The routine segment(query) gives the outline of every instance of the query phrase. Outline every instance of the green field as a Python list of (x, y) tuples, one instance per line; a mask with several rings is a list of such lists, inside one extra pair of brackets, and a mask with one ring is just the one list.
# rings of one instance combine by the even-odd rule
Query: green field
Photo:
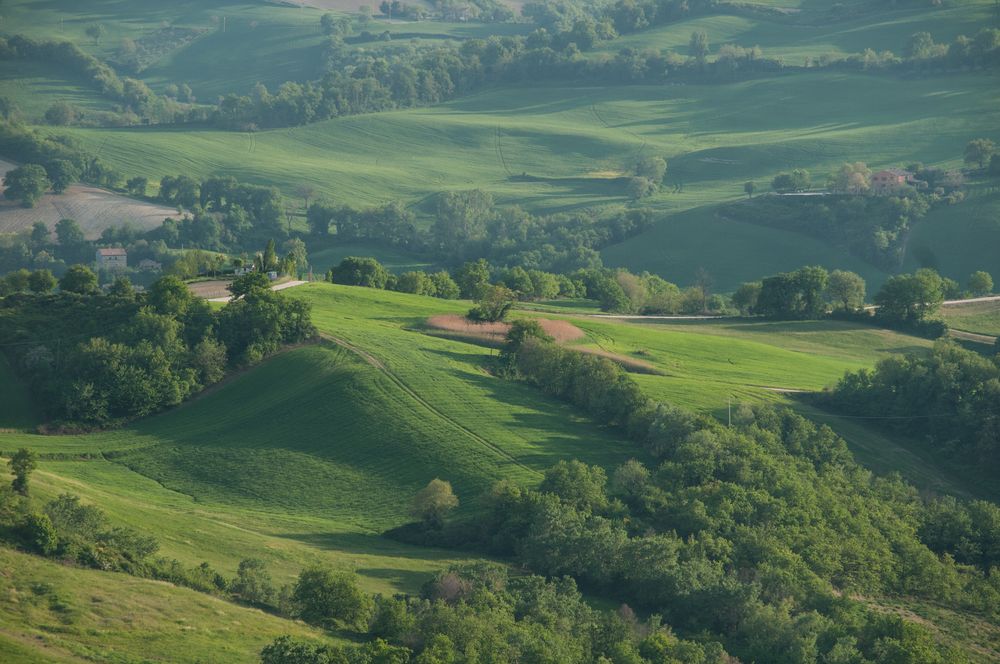
[[(432, 572), (468, 557), (456, 552), (404, 546), (380, 535), (385, 529), (408, 522), (408, 498), (434, 476), (453, 482), (464, 512), (477, 510), (475, 497), (501, 477), (529, 486), (538, 482), (542, 471), (560, 459), (576, 458), (610, 468), (642, 452), (613, 432), (592, 425), (569, 407), (546, 398), (535, 388), (497, 378), (486, 372), (491, 349), (424, 333), (428, 315), (464, 312), (470, 304), (383, 291), (312, 283), (285, 292), (310, 302), (321, 334), (337, 339), (286, 351), (171, 411), (105, 433), (55, 437), (12, 432), (0, 433), (0, 450), (29, 446), (44, 456), (32, 484), (37, 500), (49, 499), (68, 491), (101, 506), (115, 522), (158, 536), (162, 555), (193, 565), (206, 561), (229, 576), (243, 557), (264, 558), (278, 583), (289, 583), (303, 566), (319, 562), (355, 571), (368, 592), (415, 592)], [(666, 375), (634, 375), (648, 395), (722, 416), (729, 401), (792, 403), (788, 395), (768, 388), (815, 390), (832, 383), (846, 370), (870, 365), (888, 353), (921, 348), (927, 343), (892, 332), (842, 323), (626, 322), (565, 314), (587, 334), (578, 344), (650, 361)], [(920, 457), (886, 458), (897, 447), (867, 430), (826, 417), (878, 471), (898, 470), (921, 486), (964, 495), (961, 484)], [(35, 642), (23, 638), (44, 622), (39, 609), (0, 605), (0, 651), (30, 662)], [(45, 578), (72, 607), (90, 600), (75, 590), (91, 572), (65, 569), (48, 581), (47, 562), (16, 555), (14, 585)], [(179, 625), (170, 612), (150, 615), (140, 628), (117, 630), (114, 617), (106, 618), (109, 642), (137, 654), (143, 628), (168, 634)], [(233, 658), (273, 636), (284, 623), (252, 611), (259, 621), (238, 618), (247, 640)], [(215, 620), (204, 619), (191, 647), (214, 653), (229, 612), (246, 611), (223, 603)], [(145, 581), (115, 576), (104, 592), (123, 594), (120, 603), (131, 606)], [(176, 593), (172, 606), (184, 607), (188, 599), (213, 607), (218, 601), (159, 583), (153, 601)], [(67, 635), (44, 642), (48, 648), (98, 648), (94, 639)]]
[(77, 663), (86, 661), (202, 663), (207, 652), (213, 662), (240, 664), (254, 660), (262, 647), (284, 633), (330, 642), (330, 637), (299, 623), (277, 618), (258, 610), (242, 607), (198, 592), (125, 575), (71, 568), (34, 556), (0, 548), (0, 658), (7, 664), (35, 664), (39, 662)]
[(1000, 302), (996, 301), (950, 305), (941, 309), (940, 314), (950, 327), (957, 330), (996, 337), (1000, 335)]
[[(862, 159), (877, 167), (918, 161), (949, 167), (958, 166), (964, 142), (1000, 124), (1000, 84), (993, 73), (905, 80), (875, 75), (816, 73), (709, 86), (547, 87), (488, 92), (429, 108), (341, 118), (300, 128), (258, 132), (252, 142), (246, 134), (191, 128), (77, 129), (67, 131), (125, 173), (157, 178), (182, 172), (203, 176), (225, 173), (250, 182), (276, 184), (290, 194), (303, 182), (335, 201), (357, 205), (374, 204), (393, 198), (415, 203), (437, 190), (479, 188), (492, 192), (500, 202), (543, 212), (626, 204), (624, 188), (601, 174), (626, 169), (638, 155), (662, 154), (670, 160), (666, 188), (646, 201), (661, 217), (652, 230), (603, 252), (606, 263), (653, 271), (679, 283), (689, 283), (698, 266), (712, 274), (719, 289), (728, 290), (745, 280), (811, 263), (856, 270), (877, 285), (886, 275), (841, 250), (809, 237), (718, 218), (713, 205), (740, 198), (743, 181), (755, 179), (762, 188), (780, 170), (805, 167), (821, 178), (845, 161)], [(958, 279), (977, 268), (1000, 272), (997, 255), (984, 255), (983, 239), (1000, 240), (1000, 230), (988, 228), (978, 234), (960, 233), (936, 250), (943, 270)], [(973, 201), (938, 212), (926, 225), (960, 220)], [(546, 177), (532, 182), (508, 177), (496, 153), (499, 140), (510, 172)], [(866, 99), (863, 111), (854, 101)]]

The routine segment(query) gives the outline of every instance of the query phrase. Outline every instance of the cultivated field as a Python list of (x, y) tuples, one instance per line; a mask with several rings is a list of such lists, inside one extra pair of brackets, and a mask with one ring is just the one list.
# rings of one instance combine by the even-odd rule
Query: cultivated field
[[(127, 224), (145, 230), (158, 227), (166, 217), (178, 217), (177, 209), (132, 199), (106, 190), (83, 185), (72, 185), (62, 195), (46, 194), (31, 208), (25, 208), (13, 201), (0, 200), (0, 233), (14, 233), (31, 229), (32, 223), (43, 222), (53, 233), (56, 224), (63, 219), (72, 219), (78, 222), (87, 239), (97, 239), (105, 228), (119, 226)], [(0, 161), (0, 178), (16, 166), (8, 162)]]
[(948, 305), (942, 308), (939, 313), (952, 329), (970, 333), (995, 337), (1000, 336), (1000, 301), (986, 301)]

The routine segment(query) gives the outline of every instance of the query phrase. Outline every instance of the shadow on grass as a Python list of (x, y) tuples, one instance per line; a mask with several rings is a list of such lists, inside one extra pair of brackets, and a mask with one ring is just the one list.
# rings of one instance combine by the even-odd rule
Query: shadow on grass
[[(268, 533), (269, 536), (294, 540), (319, 549), (356, 554), (398, 558), (416, 560), (447, 560), (462, 555), (456, 551), (411, 545), (388, 539), (381, 535), (361, 533), (340, 533), (321, 532), (317, 533)], [(390, 578), (373, 573), (379, 570), (360, 570), (358, 571), (377, 578)], [(386, 569), (385, 574), (403, 574), (410, 572), (406, 570)]]

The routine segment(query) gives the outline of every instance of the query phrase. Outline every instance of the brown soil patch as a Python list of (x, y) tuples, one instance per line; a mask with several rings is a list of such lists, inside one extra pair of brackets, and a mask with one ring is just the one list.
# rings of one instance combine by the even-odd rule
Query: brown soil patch
[(201, 281), (188, 284), (188, 288), (195, 296), (206, 299), (222, 297), (227, 297), (231, 295), (227, 288), (231, 282), (228, 280), (213, 280), (209, 281)]
[[(511, 326), (509, 323), (500, 322), (492, 323), (479, 323), (471, 321), (461, 315), (439, 315), (428, 318), (427, 323), (432, 329), (444, 331), (457, 338), (464, 338), (493, 345), (502, 344)], [(558, 343), (562, 343), (579, 339), (584, 336), (584, 332), (567, 321), (546, 319), (536, 319), (544, 331)]]
[(575, 348), (580, 352), (603, 357), (610, 360), (623, 367), (628, 372), (645, 374), (660, 375), (664, 375), (663, 372), (650, 363), (623, 355), (600, 349), (588, 348)]

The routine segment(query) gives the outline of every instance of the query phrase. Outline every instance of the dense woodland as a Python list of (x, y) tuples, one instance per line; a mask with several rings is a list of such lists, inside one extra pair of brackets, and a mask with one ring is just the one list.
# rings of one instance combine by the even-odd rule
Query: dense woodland
[(20, 293), (0, 299), (0, 343), (21, 379), (25, 380), (55, 427), (105, 427), (150, 414), (177, 404), (204, 387), (220, 380), (229, 368), (252, 364), (286, 344), (303, 341), (314, 335), (307, 305), (269, 290), (266, 277), (255, 274), (237, 280), (231, 288), (240, 298), (215, 311), (203, 300), (190, 293), (186, 284), (175, 277), (163, 277), (146, 293), (136, 294), (126, 279), (118, 279), (105, 296), (99, 292), (96, 275), (84, 266), (74, 266), (60, 280), (60, 293)]
[(862, 370), (846, 375), (828, 396), (829, 405), (838, 411), (877, 418), (875, 424), (927, 445), (951, 461), (978, 467), (985, 473), (996, 473), (1000, 464), (1000, 354), (990, 358), (941, 340), (928, 356), (901, 356), (884, 359), (874, 370)]

